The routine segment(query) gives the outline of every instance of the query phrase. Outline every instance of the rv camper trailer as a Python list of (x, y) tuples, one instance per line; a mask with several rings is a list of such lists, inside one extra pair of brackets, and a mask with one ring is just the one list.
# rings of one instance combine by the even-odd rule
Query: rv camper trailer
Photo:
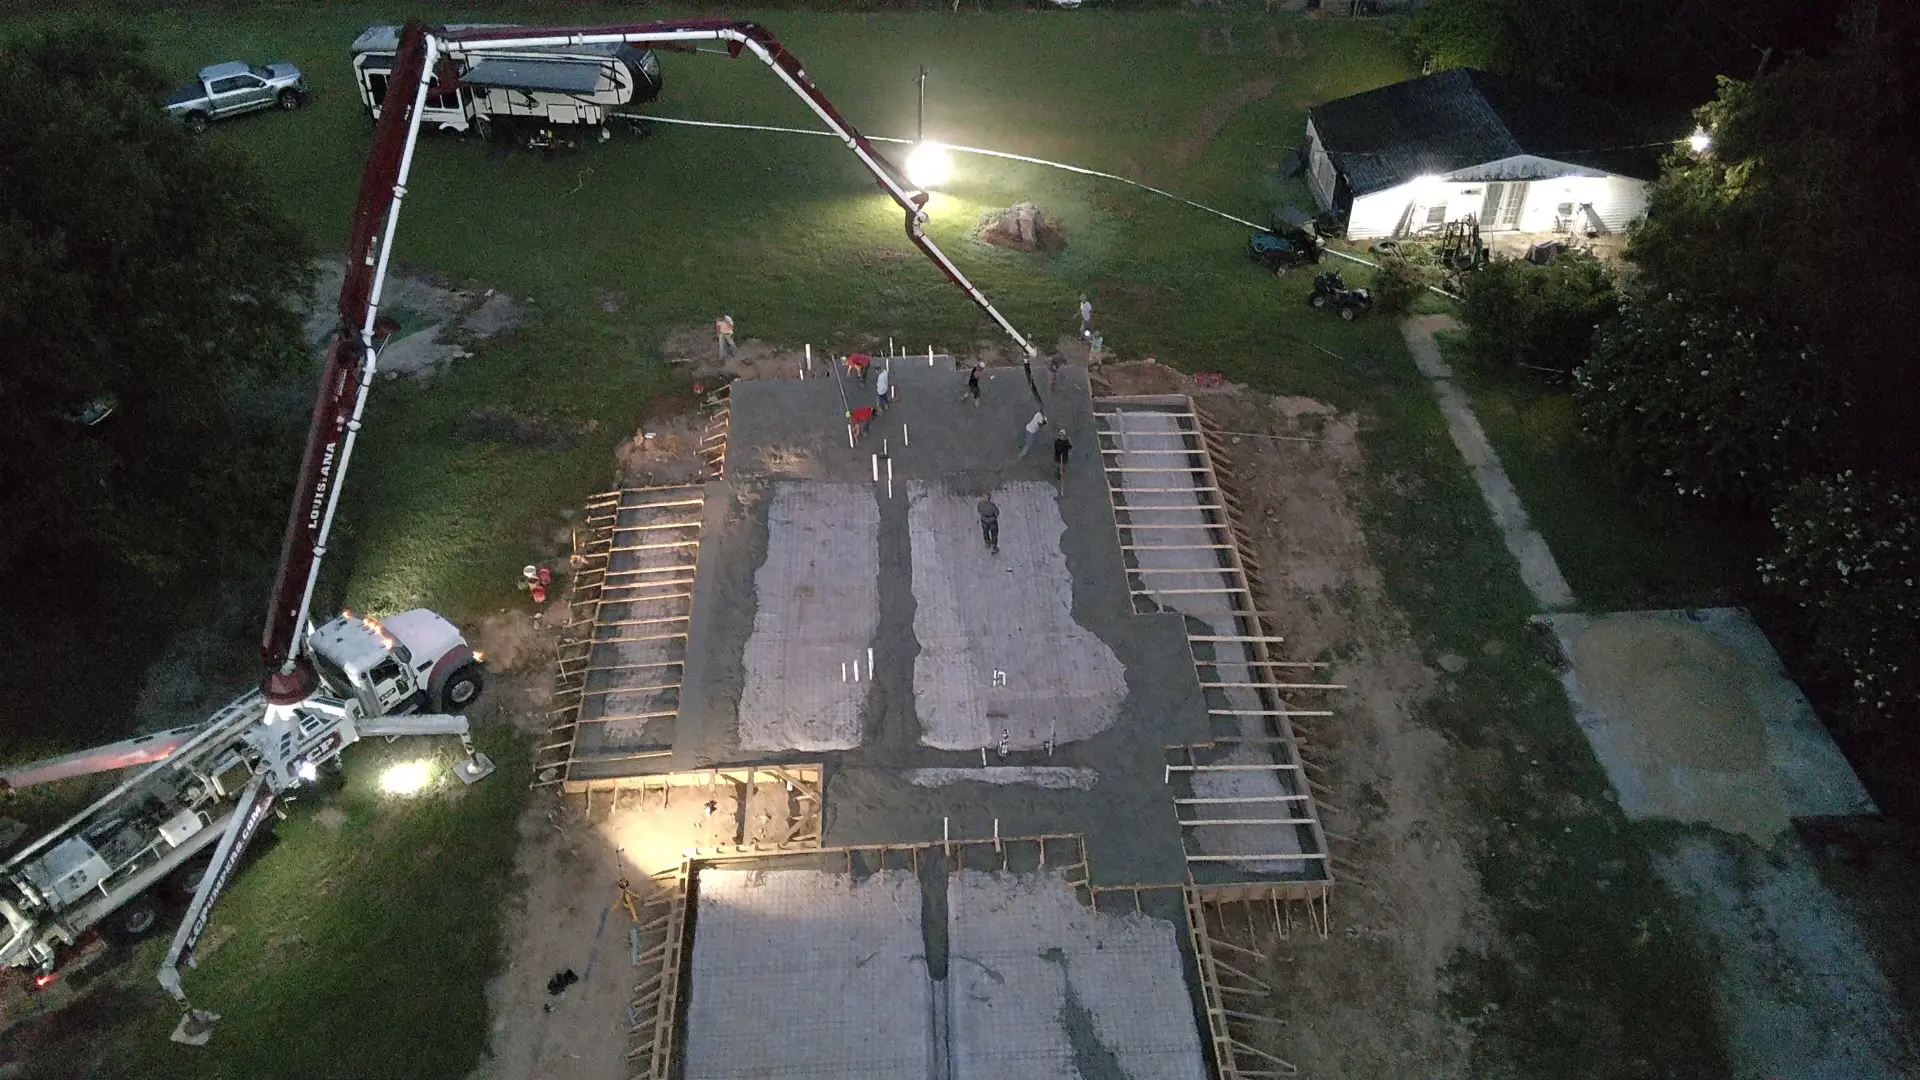
[[(431, 81), (421, 122), (444, 130), (489, 132), (494, 123), (522, 118), (539, 124), (602, 125), (610, 107), (655, 100), (661, 88), (659, 60), (651, 51), (619, 43), (471, 52), (461, 64), (452, 92), (441, 91), (437, 75)], [(399, 27), (374, 25), (362, 33), (351, 46), (352, 64), (363, 104), (377, 120), (398, 46)], [(505, 28), (497, 25), (446, 26), (447, 31)]]

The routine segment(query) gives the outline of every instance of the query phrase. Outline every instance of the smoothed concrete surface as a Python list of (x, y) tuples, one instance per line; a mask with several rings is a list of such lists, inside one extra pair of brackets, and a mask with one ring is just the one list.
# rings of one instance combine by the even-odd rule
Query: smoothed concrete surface
[(1003, 734), (1009, 749), (1030, 750), (1079, 741), (1110, 727), (1126, 690), (1126, 672), (1111, 648), (1073, 619), (1072, 580), (1059, 542), (1065, 528), (1052, 484), (1018, 480), (993, 489), (1000, 512), (999, 554), (989, 552), (978, 528), (977, 497), (916, 480), (908, 485), (915, 637), (921, 647), (914, 666), (914, 693), (924, 744), (948, 750), (999, 748)]
[(766, 557), (755, 577), (754, 629), (745, 646), (745, 679), (740, 700), (740, 744), (744, 749), (820, 751), (860, 745), (861, 716), (872, 679), (868, 657), (879, 622), (878, 508), (871, 490), (862, 485), (784, 482), (775, 485), (770, 508)]

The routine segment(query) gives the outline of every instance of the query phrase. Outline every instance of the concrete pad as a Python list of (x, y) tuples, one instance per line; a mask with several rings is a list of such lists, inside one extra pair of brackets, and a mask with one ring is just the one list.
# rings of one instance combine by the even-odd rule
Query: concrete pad
[(1004, 732), (1012, 749), (1028, 750), (1082, 740), (1110, 727), (1126, 691), (1126, 670), (1108, 645), (1075, 621), (1072, 610), (1073, 584), (1060, 543), (1065, 527), (1053, 485), (1028, 481), (1004, 483), (992, 492), (1000, 510), (1000, 555), (987, 550), (978, 527), (977, 495), (954, 493), (939, 485), (915, 480), (908, 485), (915, 635), (921, 648), (914, 666), (914, 694), (924, 744), (943, 749), (998, 748)]
[[(878, 506), (870, 489), (859, 485), (795, 482), (776, 483), (770, 508), (767, 556), (753, 579), (757, 608), (743, 658), (746, 674), (739, 707), (739, 743), (744, 749), (817, 751), (855, 747), (860, 744), (862, 714), (869, 687), (868, 653), (879, 625)], [(862, 681), (851, 678), (857, 664)]]
[(1759, 630), (1738, 608), (1544, 616), (1571, 664), (1560, 673), (1580, 727), (1594, 749), (1627, 817), (1707, 824), (1769, 844), (1794, 817), (1875, 814), (1874, 804)]
[(1146, 915), (1109, 916), (1086, 908), (1060, 876), (963, 873), (949, 879), (949, 1004), (952, 1075), (956, 1080), (1024, 1080), (1152, 1078), (1156, 1080), (1204, 1080), (1206, 1073), (1175, 926)]
[(1717, 959), (1713, 989), (1736, 1079), (1743, 1080), (1891, 1080), (1912, 1075), (1903, 1067), (1900, 1037), (1903, 1021), (1894, 989), (1877, 964), (1860, 928), (1821, 881), (1808, 856), (1795, 844), (1765, 855), (1730, 837), (1691, 834), (1680, 837), (1669, 852), (1654, 855), (1656, 873), (1690, 907), (1707, 952)]
[(968, 782), (1000, 785), (1029, 784), (1046, 790), (1091, 790), (1100, 777), (1096, 770), (1085, 768), (1030, 766), (1007, 766), (978, 768), (927, 768), (908, 770), (909, 783), (922, 787), (939, 787)]
[(932, 1035), (931, 987), (924, 958), (919, 881), (906, 872), (885, 871), (858, 881), (844, 874), (807, 870), (707, 870), (700, 872), (684, 1044), (685, 1080), (738, 1080), (755, 1077), (894, 1080), (927, 1075)]

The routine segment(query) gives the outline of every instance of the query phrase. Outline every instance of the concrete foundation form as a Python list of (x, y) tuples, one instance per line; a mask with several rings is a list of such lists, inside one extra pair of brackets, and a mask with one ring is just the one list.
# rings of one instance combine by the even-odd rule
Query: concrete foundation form
[(1241, 884), (1249, 873), (1323, 890), (1332, 880), (1329, 854), (1293, 728), (1295, 718), (1329, 715), (1324, 707), (1302, 707), (1299, 698), (1339, 688), (1319, 677), (1319, 663), (1275, 659), (1282, 638), (1270, 630), (1253, 594), (1257, 581), (1233, 515), (1235, 502), (1211, 437), (1191, 399), (1181, 395), (1099, 398), (1095, 404), (1102, 458), (1131, 593), (1139, 610), (1181, 614), (1215, 737), (1204, 743), (1169, 746), (1165, 774), (1183, 830), (1192, 880), (1204, 884)]
[(639, 772), (646, 761), (670, 754), (683, 679), (706, 496), (701, 486), (627, 488), (592, 498), (574, 537), (568, 603), (569, 623), (561, 631), (556, 659), (555, 699), (547, 735), (535, 751), (536, 784), (566, 783), (574, 779)]

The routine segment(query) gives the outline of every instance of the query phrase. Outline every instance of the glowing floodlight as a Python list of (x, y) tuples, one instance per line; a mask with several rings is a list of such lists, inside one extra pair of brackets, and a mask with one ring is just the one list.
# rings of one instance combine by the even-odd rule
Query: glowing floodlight
[(380, 786), (383, 793), (404, 797), (414, 795), (426, 788), (433, 779), (433, 765), (431, 761), (419, 760), (392, 765), (381, 775)]
[(920, 190), (931, 190), (945, 183), (950, 178), (950, 164), (945, 147), (937, 143), (924, 141), (915, 145), (908, 156), (907, 165), (908, 179)]
[(1710, 134), (1702, 128), (1697, 128), (1689, 137), (1688, 142), (1693, 152), (1697, 154), (1704, 153), (1711, 149), (1713, 140)]
[(1439, 175), (1427, 174), (1416, 177), (1411, 183), (1415, 194), (1422, 198), (1429, 198), (1440, 193), (1445, 182)]
[(297, 766), (297, 773), (300, 779), (310, 783), (317, 780), (318, 770), (314, 763), (310, 761), (304, 761)]

